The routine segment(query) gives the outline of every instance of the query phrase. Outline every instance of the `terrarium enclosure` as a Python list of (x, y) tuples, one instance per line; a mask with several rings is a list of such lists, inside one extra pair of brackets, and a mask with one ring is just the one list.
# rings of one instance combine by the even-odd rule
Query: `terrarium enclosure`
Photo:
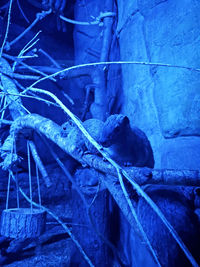
[(1, 223), (0, 228), (0, 266), (98, 266), (151, 267), (200, 266), (200, 59), (200, 2), (195, 0), (0, 0), (0, 200)]

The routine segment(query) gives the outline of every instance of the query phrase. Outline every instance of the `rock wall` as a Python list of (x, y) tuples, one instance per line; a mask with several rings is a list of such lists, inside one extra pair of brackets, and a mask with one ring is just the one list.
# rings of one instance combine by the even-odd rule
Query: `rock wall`
[[(136, 64), (122, 64), (121, 68), (122, 76), (122, 85), (118, 94), (121, 102), (121, 110), (117, 111), (127, 115), (131, 122), (132, 126), (136, 126), (145, 132), (151, 143), (154, 152), (155, 168), (182, 169), (200, 169), (200, 74), (200, 73), (176, 66), (183, 66), (197, 68), (200, 61), (200, 16), (199, 11), (200, 5), (199, 1), (185, 0), (117, 0), (117, 25), (114, 31), (113, 39), (119, 44), (120, 57), (109, 58), (113, 60), (160, 63), (173, 65), (177, 67), (152, 65), (148, 66)], [(120, 237), (118, 241), (118, 250), (127, 257), (128, 265), (139, 266), (157, 266), (144, 245), (130, 229), (122, 216), (120, 220)], [(75, 53), (75, 63), (93, 62), (99, 59), (98, 55), (101, 49), (101, 39), (97, 38), (100, 32), (100, 28), (81, 29), (78, 25), (74, 30)], [(192, 211), (176, 199), (170, 199), (167, 205), (163, 205), (163, 212), (177, 222), (178, 215), (173, 216), (176, 209), (180, 214), (180, 224), (184, 229), (184, 214)], [(87, 4), (88, 8), (84, 7), (83, 1), (77, 0), (75, 8), (75, 16), (77, 20), (83, 19), (87, 20), (86, 9), (96, 16), (102, 8), (102, 1), (89, 0)], [(111, 99), (111, 95), (116, 97), (115, 84), (107, 82), (107, 99)], [(162, 234), (163, 230), (157, 230), (157, 225), (152, 227), (151, 223), (157, 220), (145, 218), (145, 222), (151, 231)], [(172, 245), (166, 233), (164, 249), (158, 249), (166, 256), (166, 247), (170, 249)], [(159, 206), (161, 199), (154, 199)], [(162, 266), (173, 266), (167, 263)], [(145, 211), (144, 215), (151, 214)], [(164, 257), (160, 256), (163, 262)], [(97, 43), (92, 43), (93, 39)], [(172, 214), (170, 212), (173, 205)], [(163, 241), (162, 236), (159, 240)]]
[[(133, 124), (141, 128), (148, 136), (153, 147), (156, 165), (154, 167), (163, 168), (188, 168), (199, 169), (200, 144), (200, 140), (198, 136), (200, 135), (200, 119), (199, 115), (200, 107), (200, 73), (180, 68), (159, 67), (155, 66), (122, 65), (123, 92), (124, 98), (122, 112), (129, 116)], [(200, 20), (200, 15), (198, 11), (200, 3), (196, 1), (180, 0), (175, 1), (169, 0), (145, 0), (132, 1), (118, 0), (118, 20), (117, 33), (119, 37), (121, 60), (163, 63), (174, 65), (185, 66), (197, 68), (200, 60), (200, 40), (199, 36), (200, 30), (199, 24)]]

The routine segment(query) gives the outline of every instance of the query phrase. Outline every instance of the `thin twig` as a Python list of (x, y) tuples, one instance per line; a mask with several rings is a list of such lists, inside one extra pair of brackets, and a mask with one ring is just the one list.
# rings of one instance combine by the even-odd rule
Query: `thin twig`
[(129, 64), (150, 66), (167, 67), (174, 68), (178, 68), (185, 69), (191, 71), (200, 72), (200, 69), (195, 68), (191, 67), (175, 65), (168, 64), (162, 63), (143, 62), (131, 61), (112, 61), (110, 62), (100, 62), (83, 64), (70, 67), (58, 71), (54, 73), (40, 79), (39, 79), (23, 91), (22, 94), (24, 94), (34, 86), (38, 83), (51, 77), (54, 77), (62, 73), (81, 68), (90, 67), (98, 65), (102, 65), (117, 64)]
[(86, 22), (78, 21), (67, 18), (62, 15), (60, 15), (59, 18), (64, 21), (75, 25), (80, 25), (84, 26), (97, 25), (100, 23), (98, 22), (100, 21), (96, 20), (90, 22)]
[(24, 30), (24, 32), (23, 32), (17, 37), (15, 39), (9, 43), (8, 42), (7, 50), (9, 50), (11, 46), (21, 39), (24, 35), (28, 32), (36, 25), (38, 21), (42, 20), (44, 18), (52, 12), (51, 8), (50, 10), (46, 11), (42, 11), (41, 13), (37, 13), (36, 16), (36, 18), (29, 27)]
[(112, 12), (107, 12), (103, 13), (99, 13), (101, 14), (97, 17), (96, 18), (94, 21), (88, 22), (83, 22), (70, 19), (65, 17), (61, 15), (58, 17), (64, 21), (72, 24), (85, 26), (96, 25), (100, 24), (102, 19), (106, 17), (111, 17), (116, 16), (116, 13)]
[[(19, 93), (20, 94), (8, 93), (0, 92), (0, 95), (11, 95), (20, 97), (31, 98), (36, 100), (41, 101), (47, 104), (48, 105), (52, 105), (56, 107), (59, 107), (59, 105), (55, 103), (48, 100), (46, 100), (42, 98), (38, 97), (34, 95), (33, 96), (29, 95), (23, 95)], [(6, 104), (0, 111), (0, 114), (11, 104), (10, 103)], [(29, 92), (29, 94), (34, 94), (30, 92)]]
[(12, 125), (13, 121), (2, 119), (0, 119), (0, 124), (3, 123), (1, 124)]
[(37, 32), (34, 36), (24, 47), (21, 51), (20, 53), (24, 53), (23, 54), (33, 46), (37, 41), (38, 39), (39, 41), (39, 37), (35, 42), (33, 42), (36, 38), (42, 31), (41, 30)]
[(1, 47), (0, 54), (0, 58), (1, 58), (5, 44), (7, 39), (9, 28), (10, 22), (11, 12), (12, 4), (13, 0), (10, 0), (9, 9), (8, 13), (8, 17), (6, 31), (4, 38), (3, 43)]
[(108, 62), (99, 62), (82, 64), (73, 66), (66, 68), (48, 76), (49, 77), (44, 77), (35, 82), (30, 86), (26, 89), (27, 91), (33, 87), (40, 82), (49, 78), (50, 77), (54, 77), (62, 73), (63, 72), (67, 72), (75, 69), (87, 67), (91, 66), (106, 65), (120, 64), (135, 65), (155, 66), (162, 67), (176, 68), (185, 69), (191, 71), (200, 72), (200, 69), (191, 67), (184, 66), (178, 65), (174, 65), (162, 63), (145, 62), (131, 61), (112, 61)]
[[(33, 65), (32, 67), (36, 69), (44, 72), (49, 74), (54, 73), (60, 70), (62, 68), (59, 68), (47, 66)], [(24, 73), (27, 69), (26, 67), (22, 66), (18, 66), (17, 70), (18, 72), (22, 71)]]
[(38, 51), (40, 52), (49, 59), (51, 63), (54, 63), (52, 64), (56, 66), (55, 67), (59, 68), (57, 69), (62, 69), (60, 65), (50, 56), (47, 52), (40, 48)]
[(7, 97), (6, 96), (4, 97), (3, 108), (2, 108), (0, 113), (1, 115), (1, 119), (5, 118), (4, 117), (5, 111), (7, 106), (9, 106), (9, 103), (7, 103)]
[(22, 109), (24, 109), (27, 114), (31, 114), (31, 113), (22, 103), (21, 105)]
[(32, 155), (33, 158), (40, 171), (41, 174), (46, 186), (49, 188), (51, 185), (52, 187), (52, 182), (48, 174), (40, 157), (37, 150), (34, 142), (32, 141), (29, 142), (29, 143)]
[[(19, 56), (17, 58), (9, 55), (3, 54), (5, 57), (6, 58), (10, 59), (16, 62), (13, 65), (12, 71), (13, 69), (13, 72), (16, 66), (16, 64), (19, 64), (23, 66), (27, 69), (28, 69), (33, 72), (37, 73), (44, 77), (47, 77), (48, 79), (48, 74), (45, 73), (40, 70), (37, 69), (33, 67), (28, 65), (22, 61), (20, 59), (24, 58)], [(23, 79), (24, 76), (25, 78), (26, 79), (32, 79), (33, 77), (37, 79), (39, 78), (38, 76), (22, 75), (17, 73), (13, 73), (9, 75), (12, 77), (14, 77), (19, 79)], [(57, 82), (55, 81), (57, 80), (52, 77), (49, 79), (55, 82)], [(5, 74), (8, 74), (6, 73), (2, 72)]]
[[(15, 68), (17, 64), (20, 60), (17, 60), (19, 57), (20, 59), (23, 58), (22, 55), (31, 48), (40, 40), (39, 38), (35, 41), (32, 43), (31, 42), (38, 36), (41, 31), (39, 31), (24, 47), (20, 52), (16, 59), (16, 61), (14, 58), (15, 61), (12, 68), (13, 72), (15, 71)], [(35, 53), (32, 57), (36, 57)]]
[[(4, 75), (9, 77), (12, 78), (23, 80), (37, 80), (41, 77), (40, 76), (26, 75), (19, 74), (17, 73), (9, 72), (9, 73), (4, 71), (0, 69), (0, 73), (4, 74)], [(47, 77), (46, 75), (45, 77)]]
[(20, 11), (22, 15), (27, 23), (31, 23), (30, 22), (23, 11), (19, 2), (19, 0), (17, 0), (17, 4)]
[[(44, 77), (48, 77), (48, 74), (44, 73), (44, 72), (33, 67), (28, 65), (25, 63), (21, 61), (19, 61), (20, 64), (24, 66), (31, 71), (39, 74)], [(52, 77), (51, 77), (50, 81), (51, 80), (54, 82), (56, 82), (56, 79)]]
[(28, 55), (19, 57), (19, 59), (24, 59), (35, 58), (39, 56), (35, 54), (31, 55), (30, 56)]

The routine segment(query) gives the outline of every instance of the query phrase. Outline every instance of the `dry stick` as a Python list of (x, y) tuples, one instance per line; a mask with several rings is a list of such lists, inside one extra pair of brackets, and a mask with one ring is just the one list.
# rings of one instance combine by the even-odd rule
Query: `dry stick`
[(29, 185), (30, 201), (31, 214), (32, 212), (33, 214), (33, 205), (32, 201), (33, 203), (32, 188), (32, 182), (31, 167), (30, 156), (30, 152), (29, 141), (27, 141), (27, 148), (28, 164), (28, 171)]
[[(16, 186), (17, 200), (17, 208), (19, 208), (19, 186), (18, 175), (18, 171), (16, 171)], [(14, 154), (17, 154), (16, 147), (16, 141), (13, 137), (14, 141)]]
[[(37, 54), (29, 55), (28, 56), (29, 53), (26, 54), (28, 55), (22, 56), (21, 55), (20, 59), (24, 59), (35, 58), (39, 56)], [(30, 53), (32, 52), (34, 51), (30, 51)], [(33, 48), (33, 50), (34, 50), (34, 49)]]
[(61, 69), (61, 66), (56, 62), (57, 61), (53, 59), (47, 52), (40, 48), (38, 51), (49, 59), (50, 62), (54, 64), (52, 65), (55, 65), (56, 68)]
[[(4, 53), (3, 55), (4, 57), (12, 60), (15, 61), (13, 65), (12, 71), (13, 69), (13, 72), (15, 68), (17, 63), (18, 63), (23, 66), (27, 69), (28, 69), (41, 75), (41, 76), (48, 77), (48, 74), (45, 73), (41, 70), (36, 68), (39, 66), (34, 67), (30, 66), (23, 62), (19, 60), (21, 58), (16, 58), (12, 56), (8, 55)], [(36, 76), (28, 76), (29, 75), (24, 76), (19, 74), (16, 74), (12, 73), (12, 77), (13, 75), (17, 76), (14, 78), (19, 78), (24, 79), (31, 78), (29, 77), (33, 78), (35, 77), (35, 81), (36, 80), (40, 78)], [(73, 100), (66, 94), (64, 94), (64, 95), (72, 105), (74, 104)], [(19, 55), (23, 54), (25, 51), (29, 49), (29, 46), (27, 49), (26, 46), (22, 50)], [(55, 80), (52, 76), (51, 79), (51, 80), (55, 82), (56, 82), (56, 78)], [(37, 33), (37, 34), (38, 35), (40, 32)], [(34, 45), (34, 44), (35, 43), (31, 44)], [(58, 68), (61, 69), (61, 67)], [(33, 40), (35, 37), (32, 39)], [(27, 44), (28, 45), (30, 42)], [(48, 66), (47, 68), (49, 68)]]
[(42, 177), (47, 187), (49, 187), (53, 184), (52, 183), (44, 166), (42, 162), (40, 157), (39, 156), (35, 145), (34, 142), (30, 141), (29, 140), (29, 144), (33, 158), (39, 169), (41, 174), (42, 174)]
[[(16, 80), (13, 80), (13, 81), (18, 88), (22, 90), (25, 90), (25, 87)], [(33, 93), (29, 95), (34, 95), (34, 93)], [(20, 94), (20, 93), (19, 92), (19, 94)]]
[(34, 36), (24, 47), (21, 51), (20, 54), (22, 51), (23, 55), (26, 51), (30, 50), (31, 47), (36, 44), (39, 40), (39, 38), (35, 41), (34, 41), (37, 37), (42, 31), (43, 30), (39, 30)]
[(60, 15), (59, 18), (64, 21), (72, 24), (86, 26), (94, 25), (98, 25), (99, 24), (99, 20), (95, 20), (90, 22), (86, 22), (78, 21), (70, 19), (67, 18), (62, 15)]
[(5, 95), (4, 99), (3, 108), (2, 108), (0, 113), (1, 115), (1, 119), (5, 118), (4, 117), (5, 111), (5, 107), (10, 104), (7, 104), (7, 99)]
[(62, 92), (65, 98), (69, 101), (71, 105), (74, 105), (75, 104), (72, 98), (67, 94), (63, 92)]
[[(46, 66), (30, 66), (33, 67), (38, 73), (43, 74), (45, 74), (41, 76), (44, 76), (49, 75), (43, 72), (51, 73), (55, 73), (54, 72), (59, 70), (60, 69), (62, 68), (57, 69), (59, 68), (54, 68)], [(73, 105), (74, 105), (74, 102), (72, 98), (67, 94), (63, 92), (62, 92), (65, 98)], [(20, 64), (25, 66), (24, 68), (22, 67), (18, 68), (18, 71), (22, 70), (23, 72), (27, 70), (26, 64), (22, 62), (20, 62)], [(25, 88), (19, 87), (23, 90), (25, 90)], [(53, 78), (50, 79), (54, 79), (51, 81), (57, 81)], [(55, 106), (55, 103), (54, 104)]]
[[(19, 59), (21, 59), (21, 57), (16, 57), (18, 58), (9, 55), (3, 54), (4, 57), (12, 60), (15, 61), (14, 66), (13, 64), (13, 68), (12, 70), (14, 71), (16, 64), (19, 64), (23, 66), (27, 69), (31, 71), (39, 74), (44, 77), (45, 77), (49, 76), (45, 73), (31, 66), (30, 66)], [(9, 76), (12, 77), (20, 79), (31, 79), (36, 80), (40, 78), (41, 77), (28, 75), (23, 75), (12, 72)], [(55, 82), (56, 82), (56, 78), (55, 80), (52, 76), (50, 80), (54, 81)], [(7, 73), (2, 72), (5, 74)]]
[(0, 73), (1, 73), (11, 78), (19, 79), (24, 80), (37, 80), (41, 77), (40, 76), (24, 75), (23, 75), (16, 73), (11, 73), (13, 72), (9, 73), (5, 72), (4, 70), (0, 69)]
[[(15, 119), (15, 118), (26, 114), (22, 108), (22, 103), (20, 98), (18, 98), (9, 95), (7, 98), (7, 102), (9, 105), (9, 109), (12, 117)], [(3, 89), (2, 90), (7, 93), (18, 93), (18, 91), (13, 81), (5, 75), (1, 75), (1, 83), (3, 87)], [(0, 61), (1, 61), (1, 65), (3, 72), (10, 74), (12, 74), (12, 71), (9, 64), (8, 63), (4, 58), (1, 58)], [(15, 101), (12, 101), (13, 100)]]
[(109, 156), (97, 142), (93, 139), (80, 122), (69, 109), (67, 109), (65, 105), (53, 94), (50, 92), (40, 89), (34, 89), (32, 88), (31, 90), (49, 95), (50, 97), (54, 99), (57, 104), (64, 110), (64, 112), (68, 114), (72, 120), (73, 120), (80, 130), (84, 135), (93, 145), (100, 153), (103, 157), (111, 163), (116, 169), (117, 170), (121, 171), (125, 178), (132, 184), (133, 188), (137, 191), (138, 195), (141, 195), (147, 202), (156, 213), (170, 232), (185, 254), (186, 256), (193, 266), (197, 267), (198, 265), (197, 263), (183, 242), (175, 230), (167, 220), (163, 214), (158, 207), (152, 200), (142, 189), (135, 181), (130, 178), (126, 171), (122, 168), (113, 160), (109, 157)]
[[(6, 211), (8, 208), (9, 199), (10, 187), (11, 175), (11, 171), (9, 171), (8, 183), (7, 190), (6, 205)], [(15, 141), (14, 140), (14, 135), (12, 139), (11, 150), (11, 157), (13, 157), (14, 147), (15, 143), (14, 145)]]
[(45, 80), (51, 77), (54, 77), (64, 72), (67, 72), (71, 70), (75, 70), (75, 69), (88, 67), (100, 65), (119, 64), (128, 64), (139, 65), (152, 66), (156, 66), (174, 68), (178, 68), (185, 69), (191, 71), (200, 72), (200, 69), (184, 66), (167, 64), (163, 63), (142, 62), (135, 61), (112, 61), (108, 62), (100, 62), (83, 64), (70, 67), (64, 69), (56, 72), (40, 79), (35, 82), (21, 93), (24, 94), (35, 85), (40, 82)]
[[(35, 161), (38, 166), (41, 173), (46, 186), (49, 187), (53, 184), (52, 183), (50, 179), (42, 162), (38, 154), (34, 143), (32, 142), (34, 141), (29, 141), (31, 152), (33, 157)], [(7, 153), (8, 158), (11, 150), (11, 148), (10, 150), (12, 144), (11, 143), (10, 144), (11, 140), (8, 136), (4, 142), (4, 144), (2, 146), (1, 153)], [(6, 159), (5, 157), (4, 161)]]
[[(47, 208), (38, 204), (33, 201), (32, 200), (32, 205), (39, 208), (44, 211), (45, 211), (57, 221), (64, 229), (70, 237), (77, 247), (84, 258), (91, 267), (95, 267), (82, 248), (78, 241), (75, 237), (71, 232), (67, 226), (67, 225), (62, 222), (61, 219)], [(23, 197), (30, 203), (31, 203), (31, 199), (29, 198), (28, 197), (21, 188), (20, 186), (19, 189), (19, 190)], [(11, 176), (14, 181), (15, 181), (15, 178), (12, 172), (11, 171)]]
[(8, 49), (6, 50), (10, 49), (10, 47), (18, 41), (29, 31), (36, 25), (38, 21), (42, 20), (44, 18), (52, 12), (51, 8), (50, 10), (46, 11), (42, 11), (41, 13), (37, 13), (36, 16), (36, 18), (28, 28), (26, 28), (26, 30), (19, 35), (19, 36), (9, 43), (8, 44)]
[[(30, 98), (40, 101), (44, 102), (48, 105), (52, 105), (56, 107), (60, 107), (58, 105), (53, 102), (50, 101), (36, 96), (34, 93), (30, 92), (28, 93), (31, 95), (23, 95), (19, 93), (20, 94), (16, 94), (8, 93), (0, 92), (0, 95), (5, 95), (3, 96), (10, 95), (17, 96), (21, 97)], [(4, 110), (6, 109), (4, 108), (3, 107), (0, 111), (0, 113)], [(18, 82), (17, 85), (19, 86)], [(8, 103), (7, 107), (9, 105)]]
[[(42, 98), (40, 98), (34, 95), (30, 96), (32, 95), (23, 95), (19, 93), (19, 94), (8, 93), (0, 92), (0, 95), (6, 95), (4, 96), (10, 95), (22, 97), (35, 99), (36, 100), (44, 102), (49, 106), (50, 105), (52, 105), (56, 107), (60, 107), (57, 104), (48, 100), (46, 100)], [(0, 113), (1, 115), (4, 110), (4, 113), (7, 107), (8, 107), (10, 103), (9, 103), (5, 105), (4, 106), (0, 111)], [(29, 92), (30, 94), (32, 93), (30, 92)]]
[[(49, 75), (33, 67), (28, 65), (25, 63), (21, 61), (22, 62), (18, 62), (22, 65), (25, 66), (25, 67), (33, 72), (40, 74), (42, 76), (46, 77)], [(51, 76), (51, 80), (55, 82), (56, 82), (56, 79), (52, 77)]]
[[(36, 44), (39, 40), (39, 38), (35, 41), (34, 41), (39, 34), (40, 34), (41, 30), (28, 42), (20, 52), (19, 55), (20, 56), (23, 54)], [(12, 67), (13, 72), (14, 72), (17, 62), (15, 61), (13, 65), (13, 69)], [(6, 57), (5, 53), (4, 56)]]
[(6, 31), (4, 38), (3, 43), (1, 47), (0, 54), (0, 58), (1, 58), (5, 44), (7, 39), (9, 28), (10, 22), (11, 12), (12, 4), (13, 0), (10, 0), (9, 9), (8, 13), (8, 17)]
[(23, 11), (23, 9), (22, 9), (20, 4), (19, 1), (20, 0), (17, 0), (17, 4), (20, 11), (22, 15), (27, 23), (31, 23), (30, 22)]
[(0, 123), (8, 125), (10, 125), (14, 122), (13, 121), (2, 119), (0, 119)]
[(39, 205), (41, 206), (42, 205), (41, 198), (40, 184), (39, 177), (38, 167), (36, 163), (35, 168), (36, 166), (36, 175), (37, 181), (38, 193), (38, 197)]
[[(33, 42), (34, 39), (38, 36), (41, 31), (40, 31), (28, 42), (20, 52), (18, 56), (18, 58), (23, 57), (22, 55), (29, 50), (34, 46), (35, 46), (40, 39), (39, 38), (37, 39)], [(35, 48), (30, 51), (29, 52), (33, 51), (35, 52), (38, 50)]]
[[(48, 58), (51, 63), (59, 70), (63, 68), (56, 62), (57, 61), (53, 59), (47, 52), (40, 48), (39, 51), (39, 52)], [(74, 105), (74, 102), (72, 98), (67, 94), (62, 91), (63, 94), (66, 99), (73, 105)], [(51, 67), (47, 67), (48, 70), (52, 69)], [(51, 72), (53, 72), (52, 70)]]
[(31, 112), (23, 105), (21, 105), (22, 109), (26, 111), (27, 114), (31, 114)]
[[(4, 97), (6, 96), (2, 95), (0, 99), (0, 109), (2, 106), (4, 101)], [(2, 89), (4, 88), (0, 86), (0, 89)]]
[(200, 69), (195, 68), (191, 67), (184, 66), (178, 65), (174, 65), (162, 63), (143, 62), (133, 61), (112, 61), (108, 62), (99, 62), (82, 64), (73, 66), (66, 68), (48, 76), (49, 77), (44, 77), (35, 82), (30, 86), (22, 93), (24, 93), (33, 87), (40, 82), (45, 80), (51, 77), (54, 77), (58, 75), (63, 72), (67, 72), (75, 69), (87, 67), (92, 66), (104, 65), (117, 64), (139, 65), (152, 66), (158, 66), (163, 67), (176, 68), (185, 69), (191, 71), (200, 72)]
[[(80, 68), (90, 67), (98, 65), (102, 65), (117, 64), (127, 64), (151, 66), (158, 66), (163, 67), (176, 68), (185, 69), (189, 71), (191, 71), (200, 72), (200, 69), (184, 66), (167, 64), (161, 63), (144, 62), (130, 61), (112, 61), (108, 62), (100, 62), (83, 64), (70, 67), (64, 69), (56, 72), (40, 79), (35, 82), (21, 93), (24, 94), (34, 86), (38, 83), (47, 79), (51, 77), (54, 77), (64, 72), (67, 72), (72, 70), (76, 70)], [(85, 73), (81, 75), (83, 75), (87, 76), (88, 74)], [(82, 74), (77, 74), (80, 75)]]
[[(51, 67), (51, 66), (33, 65), (34, 66), (30, 66), (38, 70), (40, 70), (47, 73), (54, 73), (62, 69), (62, 68)], [(20, 66), (16, 69), (19, 71), (24, 71), (22, 72), (26, 71), (26, 67)]]
[(94, 21), (88, 22), (77, 21), (75, 20), (69, 19), (61, 15), (59, 17), (66, 22), (71, 23), (77, 25), (85, 26), (96, 25), (100, 24), (102, 19), (106, 17), (112, 17), (117, 15), (113, 12), (106, 12), (104, 13), (99, 13), (101, 14), (97, 17), (96, 18)]

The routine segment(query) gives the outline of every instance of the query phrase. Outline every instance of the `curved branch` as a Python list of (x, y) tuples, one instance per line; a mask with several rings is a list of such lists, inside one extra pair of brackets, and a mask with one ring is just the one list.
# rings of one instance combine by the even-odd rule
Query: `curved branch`
[[(81, 127), (79, 128), (85, 135), (85, 131), (87, 133), (87, 137), (98, 150), (111, 164), (106, 164), (112, 165), (111, 169), (114, 168), (117, 172), (121, 171), (124, 176), (131, 184), (136, 192), (142, 196), (156, 213), (160, 218), (181, 248), (185, 254), (192, 264), (192, 266), (198, 266), (195, 260), (177, 233), (154, 202), (151, 199), (141, 188), (135, 180), (136, 179), (131, 179), (127, 172), (123, 169), (111, 159), (108, 156), (97, 143), (93, 139), (86, 131), (79, 121), (75, 117), (75, 122), (78, 126), (80, 123)], [(18, 134), (20, 130), (25, 127), (29, 127), (36, 129), (40, 129), (42, 133), (46, 134), (47, 137), (58, 144), (64, 151), (68, 153), (72, 151), (70, 146), (71, 140), (68, 140), (68, 138), (62, 138), (59, 130), (62, 128), (50, 120), (43, 118), (38, 115), (31, 114), (21, 118), (21, 117), (15, 120), (11, 127), (11, 135)], [(127, 202), (124, 202), (125, 206), (121, 206), (121, 201), (117, 203), (122, 210), (127, 209)], [(82, 158), (79, 158), (80, 162), (86, 162), (87, 158), (84, 158), (88, 155), (83, 155)], [(66, 146), (63, 149), (60, 145), (64, 142)], [(78, 160), (78, 157), (73, 154), (71, 155)], [(123, 189), (120, 187), (120, 192)], [(109, 182), (107, 186), (109, 188)], [(113, 194), (112, 190), (111, 192), (112, 196)], [(135, 224), (130, 224), (133, 226)], [(102, 168), (99, 169), (102, 171)], [(115, 181), (118, 183), (118, 180)], [(32, 126), (33, 123), (33, 127)]]
[[(47, 138), (58, 145), (65, 152), (81, 163), (86, 164), (93, 168), (97, 170), (113, 176), (118, 177), (116, 170), (109, 162), (105, 162), (102, 158), (96, 155), (90, 154), (78, 155), (77, 153), (73, 154), (71, 146), (71, 141), (66, 138), (61, 136), (61, 127), (50, 119), (41, 116), (37, 114), (29, 114), (15, 120), (12, 124), (10, 133), (14, 132), (16, 136), (24, 128), (33, 128), (36, 132), (41, 133)], [(124, 168), (130, 177), (136, 182), (140, 185), (149, 184), (181, 185), (200, 186), (200, 170), (189, 170), (157, 169), (132, 167), (126, 167)]]

